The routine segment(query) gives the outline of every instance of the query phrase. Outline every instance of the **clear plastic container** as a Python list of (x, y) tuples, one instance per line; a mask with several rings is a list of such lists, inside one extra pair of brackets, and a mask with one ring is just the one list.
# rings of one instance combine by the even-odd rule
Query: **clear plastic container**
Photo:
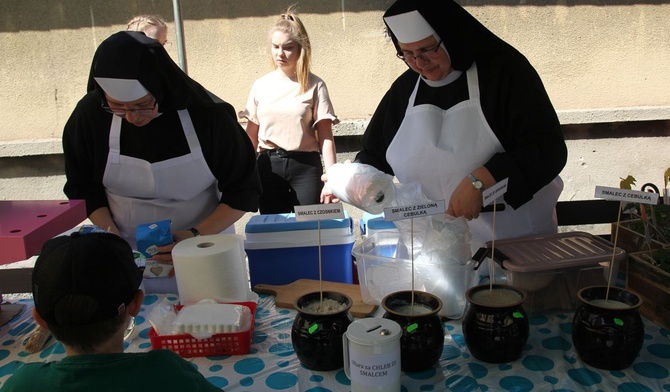
[[(412, 289), (412, 261), (405, 247), (400, 241), (399, 232), (378, 232), (371, 236), (353, 249), (352, 253), (355, 258), (362, 298), (363, 302), (369, 304), (379, 304), (385, 296), (394, 292)], [(418, 262), (415, 258), (414, 265), (414, 290), (428, 292), (437, 296), (443, 301), (443, 307), (439, 314), (452, 319), (457, 319), (463, 316), (467, 302), (465, 298), (465, 291), (474, 284), (475, 270), (476, 263), (472, 260), (463, 265)]]
[[(576, 231), (555, 234), (532, 236), (498, 241), (494, 243), (498, 269), (496, 276), (501, 273), (508, 284), (526, 291), (528, 298), (524, 306), (528, 312), (534, 312), (553, 309), (575, 310), (578, 290), (586, 286), (606, 285), (612, 276), (611, 285), (615, 285), (619, 265), (626, 257), (626, 252), (619, 248), (614, 249), (611, 243), (599, 237), (585, 232)], [(486, 247), (490, 249), (492, 244), (488, 243)]]

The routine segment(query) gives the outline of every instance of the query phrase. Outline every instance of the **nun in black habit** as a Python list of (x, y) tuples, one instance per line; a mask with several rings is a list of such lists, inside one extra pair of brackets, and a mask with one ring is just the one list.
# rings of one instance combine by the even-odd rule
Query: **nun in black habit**
[(538, 74), (524, 56), (492, 33), (456, 3), (450, 0), (398, 0), (384, 13), (384, 20), (400, 59), (410, 68), (396, 79), (378, 106), (364, 134), (362, 150), (357, 154), (356, 161), (371, 165), (387, 173), (395, 175), (400, 182), (417, 182), (430, 200), (447, 200), (449, 215), (468, 219), (475, 243), (492, 240), (492, 213), (480, 213), (483, 190), (507, 178), (508, 186), (504, 197), (505, 209), (496, 214), (496, 239), (510, 238), (533, 234), (556, 232), (555, 205), (563, 186), (559, 174), (566, 162), (567, 150), (557, 116)]
[[(255, 152), (248, 137), (237, 121), (233, 107), (212, 94), (188, 76), (174, 63), (161, 44), (139, 32), (124, 31), (114, 34), (100, 44), (94, 56), (88, 84), (88, 93), (79, 101), (64, 129), (63, 144), (67, 181), (63, 190), (69, 199), (85, 199), (88, 216), (95, 225), (120, 235), (135, 248), (135, 232), (138, 225), (171, 218), (174, 242), (201, 234), (212, 234), (234, 230), (234, 223), (248, 211), (257, 211), (261, 187), (256, 166)], [(173, 244), (161, 248), (155, 259), (169, 260)]]

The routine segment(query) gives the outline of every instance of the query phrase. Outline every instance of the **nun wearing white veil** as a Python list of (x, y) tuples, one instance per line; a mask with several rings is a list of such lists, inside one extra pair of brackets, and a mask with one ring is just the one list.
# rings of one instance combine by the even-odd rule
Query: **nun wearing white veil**
[[(79, 101), (64, 129), (63, 144), (67, 181), (63, 190), (69, 199), (85, 199), (88, 216), (95, 225), (120, 235), (135, 248), (135, 229), (141, 224), (171, 219), (174, 242), (201, 234), (214, 234), (234, 228), (233, 224), (248, 211), (256, 211), (261, 190), (253, 147), (245, 132), (238, 123), (233, 107), (212, 94), (188, 76), (174, 63), (161, 44), (139, 32), (124, 31), (114, 34), (100, 44), (94, 56), (88, 86), (89, 93)], [(161, 253), (153, 258), (171, 261), (170, 251), (175, 244), (160, 248)]]
[(496, 238), (503, 239), (539, 233), (556, 232), (555, 205), (562, 188), (562, 182), (558, 175), (566, 163), (567, 150), (557, 116), (538, 74), (524, 56), (492, 33), (456, 3), (450, 0), (398, 0), (384, 13), (384, 20), (399, 58), (410, 68), (397, 78), (379, 104), (363, 136), (363, 147), (356, 157), (357, 162), (368, 164), (397, 177), (400, 182), (417, 182), (430, 200), (445, 200), (448, 204), (448, 214), (468, 219), (474, 243), (492, 240), (492, 213), (481, 213), (483, 191), (504, 179), (508, 179), (507, 192), (504, 196), (505, 210), (497, 212)]

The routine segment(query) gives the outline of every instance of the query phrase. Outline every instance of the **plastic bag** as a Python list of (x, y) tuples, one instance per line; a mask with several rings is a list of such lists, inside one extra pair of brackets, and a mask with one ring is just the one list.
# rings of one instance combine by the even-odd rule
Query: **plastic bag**
[(159, 303), (155, 305), (148, 316), (148, 320), (159, 335), (168, 335), (172, 333), (174, 320), (176, 319), (177, 315), (172, 302), (168, 298), (163, 298)]
[(472, 258), (472, 253), (470, 245), (472, 237), (467, 221), (463, 217), (455, 218), (448, 215), (432, 215), (424, 235), (421, 256), (422, 262), (458, 265), (463, 265), (469, 262)]
[(336, 163), (329, 168), (326, 174), (328, 179), (326, 184), (337, 198), (345, 202), (372, 214), (378, 214), (382, 212), (384, 208), (389, 207), (395, 198), (395, 186), (393, 182), (393, 177), (369, 165), (358, 163)]
[[(412, 252), (417, 258), (420, 254), (423, 262), (441, 264), (464, 265), (472, 258), (471, 244), (472, 236), (467, 222), (463, 217), (457, 218), (444, 214), (393, 221), (400, 233), (401, 240), (408, 249), (412, 248)], [(431, 201), (423, 193), (419, 184), (415, 183), (396, 184), (396, 197), (391, 206), (401, 206), (421, 204)]]
[(171, 221), (170, 219), (157, 222), (138, 225), (136, 232), (136, 236), (137, 250), (143, 254), (146, 258), (150, 258), (158, 252), (158, 247), (170, 244), (173, 242), (173, 237), (171, 231)]

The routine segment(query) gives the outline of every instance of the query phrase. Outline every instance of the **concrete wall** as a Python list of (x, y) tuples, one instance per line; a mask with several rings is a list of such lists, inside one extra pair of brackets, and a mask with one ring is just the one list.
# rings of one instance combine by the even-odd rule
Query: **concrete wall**
[[(619, 178), (633, 173), (639, 184), (652, 181), (660, 184), (663, 171), (670, 166), (670, 126), (666, 120), (670, 118), (670, 2), (661, 0), (626, 1), (622, 0), (460, 0), (464, 7), (494, 32), (525, 54), (537, 69), (564, 124), (608, 124), (607, 130), (597, 138), (589, 138), (588, 127), (578, 128), (569, 141), (570, 157), (562, 176), (567, 184), (562, 200), (591, 198), (594, 185), (618, 186)], [(112, 33), (125, 28), (126, 21), (138, 13), (158, 13), (168, 21), (170, 46), (166, 49), (178, 60), (172, 0), (1, 0), (0, 5), (0, 193), (0, 200), (62, 198), (61, 130), (76, 103), (84, 93), (91, 59), (98, 44)], [(350, 156), (356, 149), (355, 144), (340, 142), (344, 135), (360, 135), (383, 93), (406, 66), (395, 58), (392, 44), (384, 36), (381, 16), (393, 0), (299, 0), (299, 12), (313, 40), (313, 71), (327, 81), (336, 110), (343, 122), (336, 130), (338, 150)], [(296, 1), (186, 0), (181, 1), (189, 75), (239, 109), (243, 108), (251, 83), (269, 70), (267, 32), (276, 15)], [(638, 123), (660, 128), (650, 134), (628, 125)]]
[[(523, 52), (535, 66), (564, 122), (594, 122), (670, 118), (670, 22), (670, 2), (657, 0), (637, 1), (606, 0), (542, 1), (479, 0), (461, 1), (468, 10), (493, 31)], [(9, 142), (26, 139), (58, 138), (73, 107), (84, 92), (92, 56), (98, 44), (112, 33), (124, 28), (127, 20), (134, 14), (149, 12), (161, 14), (169, 21), (169, 52), (177, 60), (177, 51), (172, 4), (171, 0), (119, 0), (111, 2), (96, 0), (2, 0), (0, 7), (0, 141)], [(308, 0), (297, 3), (313, 43), (314, 72), (327, 80), (338, 115), (345, 120), (367, 119), (392, 80), (407, 67), (395, 58), (391, 43), (384, 37), (381, 16), (392, 0)], [(182, 2), (189, 75), (238, 108), (242, 108), (253, 80), (269, 70), (267, 32), (276, 15), (293, 1), (221, 1), (190, 0)]]

